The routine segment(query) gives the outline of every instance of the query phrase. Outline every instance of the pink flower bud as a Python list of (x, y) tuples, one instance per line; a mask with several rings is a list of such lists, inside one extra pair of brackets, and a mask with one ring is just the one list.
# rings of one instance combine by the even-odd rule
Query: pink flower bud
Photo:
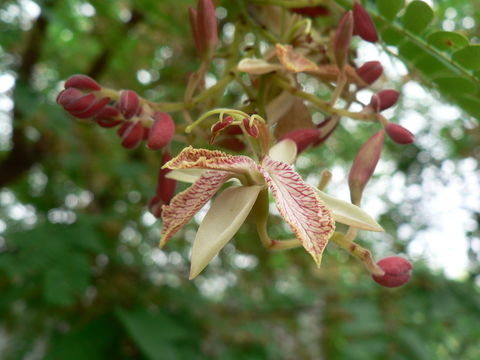
[(198, 35), (205, 44), (205, 48), (204, 50), (208, 52), (214, 50), (218, 42), (218, 21), (216, 16), (215, 7), (212, 0), (199, 0), (197, 8), (197, 29)]
[(122, 125), (118, 130), (118, 134), (122, 139), (121, 145), (128, 149), (132, 149), (139, 145), (143, 138), (143, 127), (140, 121), (135, 122), (127, 122)]
[(358, 205), (360, 204), (363, 191), (374, 171), (380, 157), (384, 142), (384, 130), (380, 130), (368, 139), (358, 152), (353, 162), (348, 179), (352, 203)]
[(389, 108), (394, 105), (397, 101), (399, 97), (400, 93), (396, 90), (390, 89), (386, 89), (388, 90), (383, 90), (372, 96), (371, 102), (369, 106), (370, 106), (377, 112), (379, 112)]
[(83, 119), (91, 117), (97, 114), (110, 102), (110, 98), (104, 97), (106, 98), (101, 98), (94, 102), (89, 106), (79, 111), (71, 111), (70, 113), (74, 116), (78, 118)]
[(216, 142), (216, 145), (235, 152), (240, 152), (244, 150), (245, 150), (246, 146), (244, 142), (237, 138), (232, 136), (230, 136), (222, 139)]
[(118, 105), (120, 111), (127, 120), (133, 117), (139, 112), (140, 108), (140, 100), (136, 92), (129, 90), (122, 90), (120, 93), (120, 97)]
[(255, 138), (259, 135), (259, 131), (257, 126), (254, 124), (250, 125), (250, 121), (248, 118), (244, 118), (243, 120), (243, 124), (245, 129), (248, 134), (254, 138)]
[(359, 68), (356, 71), (358, 76), (366, 83), (370, 85), (376, 81), (382, 74), (383, 72), (383, 68), (380, 62), (376, 61), (369, 61), (364, 64)]
[(407, 260), (401, 257), (397, 256), (392, 256), (383, 259), (378, 262), (379, 267), (383, 269), (385, 273), (383, 276), (378, 276), (372, 275), (373, 280), (379, 284), (385, 287), (398, 287), (403, 285), (409, 281), (410, 277), (410, 273), (413, 267), (411, 263)]
[(204, 54), (205, 44), (203, 40), (200, 36), (198, 29), (198, 14), (196, 9), (190, 7), (188, 10), (189, 12), (189, 17), (190, 25), (192, 33), (194, 39), (194, 43), (197, 50), (198, 54)]
[[(321, 130), (321, 134), (319, 138), (314, 142), (313, 142), (312, 146), (317, 146), (321, 144), (326, 141), (335, 130), (340, 122), (337, 121), (334, 126), (330, 129), (326, 131), (325, 130)], [(320, 129), (325, 126), (327, 121), (329, 122), (331, 118), (327, 118), (321, 123), (317, 125), (317, 129)]]
[(320, 5), (318, 6), (305, 7), (297, 8), (290, 8), (290, 12), (291, 12), (305, 16), (311, 17), (328, 16), (330, 13), (329, 9), (326, 7)]
[(175, 125), (173, 120), (169, 114), (162, 112), (158, 112), (153, 115), (154, 120), (153, 124), (150, 130), (147, 145), (151, 150), (157, 150), (169, 144), (173, 137), (175, 133)]
[[(160, 198), (164, 204), (169, 204), (175, 193), (176, 185), (176, 181), (172, 179), (167, 178), (166, 175), (172, 170), (166, 169), (161, 168), (159, 172), (157, 188), (156, 189), (156, 193)], [(167, 151), (165, 151), (162, 158), (162, 166), (170, 160), (172, 159), (171, 154)]]
[(101, 86), (93, 79), (88, 76), (79, 74), (78, 75), (74, 75), (67, 79), (64, 85), (65, 89), (72, 88), (76, 88), (82, 90), (90, 90), (97, 91), (101, 90)]
[(386, 131), (389, 137), (395, 142), (399, 144), (410, 144), (414, 142), (415, 138), (415, 136), (408, 130), (402, 126), (394, 123), (389, 122), (385, 128)]
[(378, 35), (374, 24), (370, 16), (363, 6), (359, 2), (355, 1), (353, 8), (353, 14), (355, 30), (355, 34), (359, 35), (363, 39), (370, 42), (374, 43), (378, 41)]
[(228, 116), (224, 118), (224, 119), (217, 122), (213, 125), (212, 124), (211, 131), (210, 144), (213, 144), (216, 138), (222, 130), (231, 125), (234, 120), (233, 116)]
[(95, 103), (97, 99), (95, 95), (93, 94), (87, 94), (76, 99), (65, 105), (64, 104), (64, 109), (69, 112), (72, 113), (79, 113), (88, 109)]
[(282, 136), (278, 139), (280, 141), (285, 139), (289, 139), (295, 142), (297, 146), (297, 153), (301, 153), (307, 148), (315, 143), (320, 137), (322, 133), (318, 129), (312, 128), (305, 128), (303, 129), (299, 129), (291, 131), (286, 134)]
[(118, 125), (124, 121), (120, 118), (120, 113), (118, 109), (112, 106), (108, 106), (103, 107), (97, 114), (96, 113), (95, 120), (99, 126), (106, 128), (109, 128), (114, 127)]
[(351, 11), (348, 11), (342, 18), (339, 23), (336, 30), (333, 42), (334, 55), (337, 65), (341, 69), (345, 65), (347, 58), (348, 52), (351, 42), (353, 31), (353, 16)]
[(57, 95), (56, 102), (61, 105), (64, 106), (71, 104), (71, 103), (76, 101), (83, 96), (83, 92), (79, 90), (74, 88), (70, 88), (68, 89), (63, 90)]
[(161, 217), (163, 202), (160, 197), (159, 195), (154, 195), (149, 202), (148, 207), (149, 211), (157, 218), (159, 218)]

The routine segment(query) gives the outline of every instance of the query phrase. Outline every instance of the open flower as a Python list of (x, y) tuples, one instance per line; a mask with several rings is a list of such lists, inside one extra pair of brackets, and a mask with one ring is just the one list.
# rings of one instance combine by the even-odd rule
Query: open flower
[[(238, 179), (240, 183), (236, 182), (221, 193), (214, 201), (199, 227), (193, 246), (192, 253), (190, 279), (196, 277), (235, 234), (252, 211), (262, 242), (272, 248), (277, 249), (288, 248), (293, 243), (302, 245), (320, 266), (322, 254), (335, 228), (335, 220), (365, 229), (375, 231), (383, 231), (379, 225), (358, 207), (332, 198), (305, 183), (289, 164), (281, 160), (293, 161), (292, 152), (296, 152), (296, 146), (290, 139), (278, 144), (258, 163), (246, 156), (234, 156), (222, 152), (187, 147), (176, 157), (163, 166), (173, 171), (168, 176), (181, 180), (194, 181), (189, 188), (175, 196), (170, 203), (162, 208), (163, 227), (161, 237), (160, 246), (164, 246), (173, 235), (181, 228), (212, 198), (222, 185), (231, 179)], [(258, 224), (265, 224), (268, 216), (268, 191), (270, 191), (281, 215), (290, 226), (296, 236), (295, 240), (269, 240), (266, 229)], [(189, 169), (196, 169), (193, 175)], [(199, 175), (198, 170), (206, 170)], [(327, 201), (322, 200), (322, 193)]]

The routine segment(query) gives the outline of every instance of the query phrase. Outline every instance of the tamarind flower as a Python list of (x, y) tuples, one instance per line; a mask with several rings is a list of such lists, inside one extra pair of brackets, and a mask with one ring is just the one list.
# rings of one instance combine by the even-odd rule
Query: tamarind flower
[[(320, 267), (322, 254), (335, 228), (335, 220), (349, 225), (371, 231), (384, 231), (371, 217), (356, 206), (333, 198), (305, 183), (289, 163), (295, 161), (296, 145), (292, 140), (285, 140), (271, 148), (269, 154), (264, 156), (259, 163), (246, 156), (230, 155), (217, 150), (195, 149), (188, 146), (177, 156), (165, 164), (164, 168), (172, 170), (167, 176), (179, 180), (193, 182), (191, 186), (174, 197), (169, 204), (162, 207), (163, 226), (159, 245), (163, 247), (176, 232), (180, 229), (214, 196), (227, 181), (234, 179), (238, 180), (216, 197), (198, 229), (192, 250), (190, 279), (194, 278), (207, 266), (210, 261), (236, 233), (249, 214), (257, 223), (260, 239), (272, 249), (280, 249), (289, 248), (291, 243), (301, 244)], [(272, 195), (280, 214), (289, 225), (297, 239), (284, 241), (268, 239), (266, 228), (261, 228), (268, 216), (268, 191)]]

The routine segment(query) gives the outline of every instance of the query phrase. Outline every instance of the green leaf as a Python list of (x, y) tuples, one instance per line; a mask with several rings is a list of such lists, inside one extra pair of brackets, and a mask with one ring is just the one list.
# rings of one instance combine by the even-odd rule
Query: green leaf
[(432, 45), (441, 50), (455, 50), (466, 46), (470, 43), (467, 38), (461, 34), (455, 32), (443, 31), (438, 31), (431, 34), (427, 37), (427, 41)]
[(139, 347), (147, 358), (152, 360), (175, 359), (198, 359), (200, 351), (198, 341), (200, 339), (196, 333), (197, 329), (181, 314), (172, 315), (164, 311), (152, 311), (142, 308), (133, 311), (121, 310), (117, 311), (118, 317), (123, 325), (134, 341)]
[(475, 83), (465, 78), (452, 76), (453, 77), (444, 77), (435, 79), (434, 82), (438, 86), (441, 91), (453, 93), (473, 93), (477, 90)]
[(379, 13), (387, 19), (391, 21), (392, 20), (394, 20), (398, 13), (404, 6), (405, 0), (377, 0), (377, 6)]
[(427, 3), (422, 1), (417, 0), (411, 2), (407, 7), (406, 11), (403, 17), (403, 23), (406, 29), (412, 32), (417, 34), (421, 33), (425, 30), (432, 20), (434, 15), (433, 11)]
[(480, 45), (471, 45), (457, 51), (453, 54), (452, 59), (457, 62), (462, 66), (470, 70), (480, 70)]

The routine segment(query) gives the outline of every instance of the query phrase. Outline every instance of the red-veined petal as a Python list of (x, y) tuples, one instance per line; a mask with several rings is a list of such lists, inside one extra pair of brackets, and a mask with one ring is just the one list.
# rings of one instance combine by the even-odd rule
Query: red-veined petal
[(226, 171), (236, 173), (249, 173), (257, 171), (258, 167), (256, 163), (251, 158), (244, 156), (240, 156), (230, 155), (220, 151), (215, 150), (195, 149), (190, 146), (183, 149), (182, 152), (173, 159), (165, 164), (164, 167), (174, 170), (175, 169), (186, 169), (193, 168)]
[(290, 226), (297, 237), (307, 251), (311, 254), (318, 266), (320, 265), (322, 254), (326, 246), (329, 239), (334, 232), (335, 226), (331, 213), (318, 196), (312, 187), (304, 182), (298, 173), (296, 173), (290, 165), (282, 162), (273, 160), (267, 156), (263, 159), (261, 170), (273, 195), (278, 209), (281, 215)]
[(223, 184), (232, 175), (224, 171), (206, 171), (194, 184), (184, 191), (178, 194), (171, 200), (170, 204), (162, 206), (162, 214), (163, 226), (161, 236), (160, 247), (163, 247), (170, 238), (194, 216), (213, 196)]

